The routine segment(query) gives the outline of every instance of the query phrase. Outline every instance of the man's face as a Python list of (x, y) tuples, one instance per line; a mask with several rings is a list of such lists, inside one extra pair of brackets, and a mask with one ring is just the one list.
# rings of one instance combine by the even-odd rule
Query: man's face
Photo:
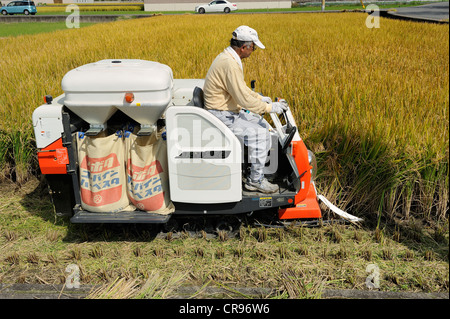
[(256, 47), (254, 43), (250, 44), (252, 45), (245, 45), (240, 48), (240, 58), (242, 59), (246, 58), (250, 56), (252, 52), (256, 50)]

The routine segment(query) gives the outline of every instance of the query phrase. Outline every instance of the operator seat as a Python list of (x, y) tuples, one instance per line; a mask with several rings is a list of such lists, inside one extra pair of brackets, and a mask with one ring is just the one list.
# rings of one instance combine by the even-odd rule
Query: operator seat
[(204, 108), (204, 95), (203, 91), (200, 87), (196, 86), (194, 89), (193, 94), (193, 99), (192, 99), (194, 106), (202, 108)]

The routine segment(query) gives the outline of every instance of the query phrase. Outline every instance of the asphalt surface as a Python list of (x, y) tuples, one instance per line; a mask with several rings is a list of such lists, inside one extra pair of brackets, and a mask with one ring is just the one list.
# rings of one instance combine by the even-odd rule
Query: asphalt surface
[[(26, 284), (0, 284), (0, 300), (7, 299), (83, 299), (87, 297), (92, 290), (97, 287), (91, 285), (83, 285), (78, 288), (69, 289), (62, 285)], [(209, 298), (217, 298), (221, 299), (236, 298), (242, 298), (242, 296), (250, 296), (254, 298), (268, 298), (276, 296), (276, 290), (267, 288), (240, 288), (236, 287), (229, 289), (214, 287), (180, 287), (174, 291), (173, 299), (184, 299), (189, 298), (195, 295), (198, 299)], [(326, 290), (322, 292), (321, 299), (429, 299), (442, 300), (449, 299), (449, 292), (435, 293), (411, 292), (395, 292), (371, 290), (340, 289), (332, 290)]]
[(415, 7), (395, 8), (397, 12), (388, 12), (394, 16), (410, 18), (419, 19), (433, 20), (440, 21), (449, 19), (449, 2), (442, 2), (438, 3), (430, 4)]

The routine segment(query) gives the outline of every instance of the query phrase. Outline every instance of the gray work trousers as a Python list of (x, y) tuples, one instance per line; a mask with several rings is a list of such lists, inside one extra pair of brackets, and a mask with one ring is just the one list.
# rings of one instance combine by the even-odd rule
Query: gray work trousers
[(240, 113), (236, 113), (229, 111), (207, 110), (220, 119), (237, 137), (241, 143), (248, 147), (248, 162), (251, 163), (250, 174), (249, 178), (253, 181), (260, 181), (264, 176), (263, 170), (267, 159), (268, 153), (271, 147), (271, 139), (267, 124), (261, 116), (241, 110)]

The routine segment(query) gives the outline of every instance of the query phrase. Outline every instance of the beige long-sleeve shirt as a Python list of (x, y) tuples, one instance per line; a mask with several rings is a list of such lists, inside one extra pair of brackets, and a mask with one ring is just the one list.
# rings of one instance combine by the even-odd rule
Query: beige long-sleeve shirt
[(205, 108), (226, 111), (231, 111), (237, 113), (243, 108), (258, 114), (266, 112), (270, 112), (272, 108), (271, 104), (261, 101), (262, 96), (250, 89), (245, 82), (243, 72), (237, 61), (233, 57), (227, 50), (222, 51), (213, 62), (205, 78), (204, 88), (203, 86), (204, 96)]

